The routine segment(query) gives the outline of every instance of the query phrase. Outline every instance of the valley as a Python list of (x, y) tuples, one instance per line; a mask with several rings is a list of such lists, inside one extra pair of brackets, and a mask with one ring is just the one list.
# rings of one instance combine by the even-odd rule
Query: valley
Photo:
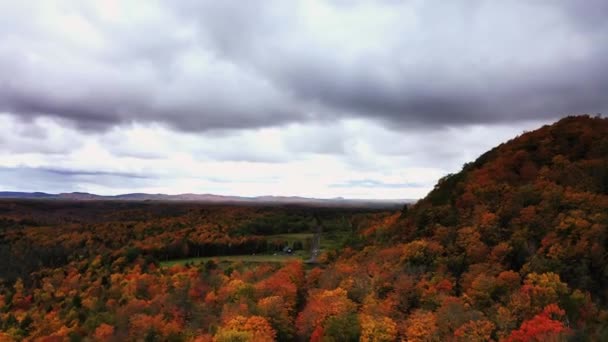
[(512, 139), (464, 165), (460, 172), (443, 177), (423, 200), (397, 208), (279, 204), (267, 205), (154, 201), (0, 199), (0, 341), (360, 341), (600, 341), (608, 339), (608, 119), (580, 116), (569, 117)]

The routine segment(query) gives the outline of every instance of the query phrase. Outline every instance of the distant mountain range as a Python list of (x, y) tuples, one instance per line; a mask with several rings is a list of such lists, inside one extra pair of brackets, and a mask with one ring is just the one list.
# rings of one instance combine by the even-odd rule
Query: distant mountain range
[(89, 193), (79, 192), (52, 194), (41, 192), (4, 192), (0, 191), (0, 199), (39, 199), (62, 200), (88, 201), (101, 200), (145, 201), (185, 201), (198, 202), (221, 203), (264, 203), (287, 204), (340, 205), (366, 205), (395, 206), (417, 201), (413, 199), (379, 200), (371, 199), (345, 199), (340, 197), (328, 199), (322, 199), (293, 196), (261, 196), (253, 197), (227, 196), (211, 194), (194, 194), (190, 193), (174, 195), (162, 194), (133, 193), (110, 196), (97, 195)]

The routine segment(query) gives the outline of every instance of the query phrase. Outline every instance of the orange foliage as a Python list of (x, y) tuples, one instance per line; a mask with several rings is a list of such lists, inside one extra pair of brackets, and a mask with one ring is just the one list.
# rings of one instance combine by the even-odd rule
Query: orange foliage
[(407, 319), (405, 326), (405, 336), (407, 337), (407, 341), (412, 342), (422, 342), (436, 339), (435, 334), (437, 331), (437, 321), (435, 313), (421, 310), (417, 310)]
[(491, 322), (487, 320), (477, 320), (475, 321), (469, 321), (457, 329), (454, 333), (454, 335), (458, 341), (477, 342), (491, 341), (491, 334), (494, 329), (495, 325)]
[(328, 317), (336, 315), (343, 315), (354, 310), (356, 305), (347, 297), (347, 293), (344, 289), (338, 288), (334, 290), (321, 290), (314, 291), (310, 294), (309, 299), (305, 308), (297, 317), (296, 326), (300, 334), (304, 336), (310, 336), (315, 329), (323, 324)]
[(110, 339), (113, 336), (114, 332), (114, 327), (110, 325), (104, 323), (97, 327), (93, 336), (94, 339), (98, 341), (106, 341)]
[(172, 321), (166, 321), (162, 314), (152, 316), (144, 314), (135, 314), (130, 320), (130, 326), (131, 330), (135, 336), (144, 336), (151, 331), (153, 331), (163, 336), (168, 336), (172, 334), (178, 334), (181, 329), (180, 325), (176, 322)]

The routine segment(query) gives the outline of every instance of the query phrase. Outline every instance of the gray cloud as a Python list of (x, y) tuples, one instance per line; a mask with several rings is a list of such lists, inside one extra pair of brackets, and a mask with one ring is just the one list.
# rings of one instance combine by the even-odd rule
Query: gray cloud
[(74, 170), (67, 170), (47, 168), (23, 167), (0, 167), (0, 184), (3, 190), (26, 191), (66, 192), (79, 191), (89, 191), (92, 184), (103, 184), (104, 186), (120, 188), (123, 187), (129, 187), (136, 188), (145, 185), (147, 181), (147, 177), (121, 173), (101, 172), (93, 172)]
[(36, 153), (62, 155), (79, 146), (79, 134), (76, 132), (70, 132), (67, 134), (61, 134), (67, 132), (57, 132), (57, 127), (66, 127), (54, 122), (35, 120), (16, 120), (9, 115), (0, 113), (0, 153), (5, 152), (13, 154)]
[[(346, 47), (355, 47), (355, 52), (344, 51), (340, 45), (328, 46), (318, 37), (311, 37), (305, 29), (292, 24), (301, 22), (293, 12), (287, 9), (270, 35), (262, 24), (257, 36), (251, 33), (250, 21), (245, 21), (246, 38), (239, 40), (240, 25), (232, 26), (232, 39), (227, 45), (225, 26), (218, 30), (203, 28), (216, 34), (218, 48), (231, 58), (250, 64), (285, 88), (293, 90), (300, 99), (322, 105), (325, 115), (358, 116), (381, 119), (390, 125), (407, 126), (424, 124), (439, 125), (504, 122), (518, 120), (554, 118), (565, 114), (602, 111), (608, 108), (608, 102), (603, 94), (608, 87), (608, 79), (601, 71), (607, 68), (605, 56), (608, 38), (606, 25), (590, 26), (584, 19), (598, 9), (592, 3), (574, 5), (570, 2), (546, 2), (540, 3), (512, 2), (505, 4), (472, 1), (453, 4), (430, 2), (409, 2), (405, 5), (393, 3), (385, 6), (404, 15), (388, 25), (387, 36), (376, 37), (382, 40), (375, 46), (365, 49), (366, 37), (350, 45), (345, 37)], [(236, 10), (232, 7), (226, 12), (213, 13), (213, 17), (229, 17)], [(339, 8), (348, 13), (354, 2)], [(409, 19), (417, 22), (410, 27), (402, 22)], [(334, 29), (345, 23), (337, 22)], [(409, 10), (415, 13), (407, 16)]]
[(69, 0), (53, 9), (8, 2), (0, 5), (0, 10), (9, 18), (0, 32), (0, 74), (0, 109), (20, 117), (51, 116), (69, 119), (83, 129), (98, 130), (133, 122), (160, 122), (179, 130), (197, 132), (221, 129), (242, 129), (355, 117), (379, 120), (389, 127), (439, 127), (552, 118), (572, 113), (603, 112), (608, 108), (608, 74), (602, 71), (608, 69), (608, 25), (601, 18), (606, 3), (598, 0), (581, 2), (560, 1), (544, 2), (489, 2), (467, 1), (449, 4), (434, 1), (382, 2), (351, 1), (293, 2), (192, 1), (125, 4), (114, 19), (92, 5)]
[(40, 168), (35, 168), (36, 172), (46, 173), (55, 175), (59, 176), (72, 177), (116, 177), (132, 179), (147, 179), (152, 178), (148, 175), (144, 175), (135, 173), (117, 172), (91, 171), (55, 168), (39, 167)]

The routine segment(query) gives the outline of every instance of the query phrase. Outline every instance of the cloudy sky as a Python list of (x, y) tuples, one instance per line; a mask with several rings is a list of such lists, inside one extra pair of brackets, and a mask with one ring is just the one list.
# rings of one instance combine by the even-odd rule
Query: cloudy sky
[(317, 197), (384, 198), (418, 198), (426, 194), (439, 177), (454, 171), (486, 150), (518, 134), (572, 113), (605, 113), (608, 106), (608, 23), (604, 16), (608, 8), (606, 1), (358, 1), (354, 0), (174, 1), (53, 0), (48, 1), (0, 1), (0, 190), (63, 192), (84, 191), (107, 194), (132, 192), (169, 193), (210, 193), (236, 195), (295, 195)]

